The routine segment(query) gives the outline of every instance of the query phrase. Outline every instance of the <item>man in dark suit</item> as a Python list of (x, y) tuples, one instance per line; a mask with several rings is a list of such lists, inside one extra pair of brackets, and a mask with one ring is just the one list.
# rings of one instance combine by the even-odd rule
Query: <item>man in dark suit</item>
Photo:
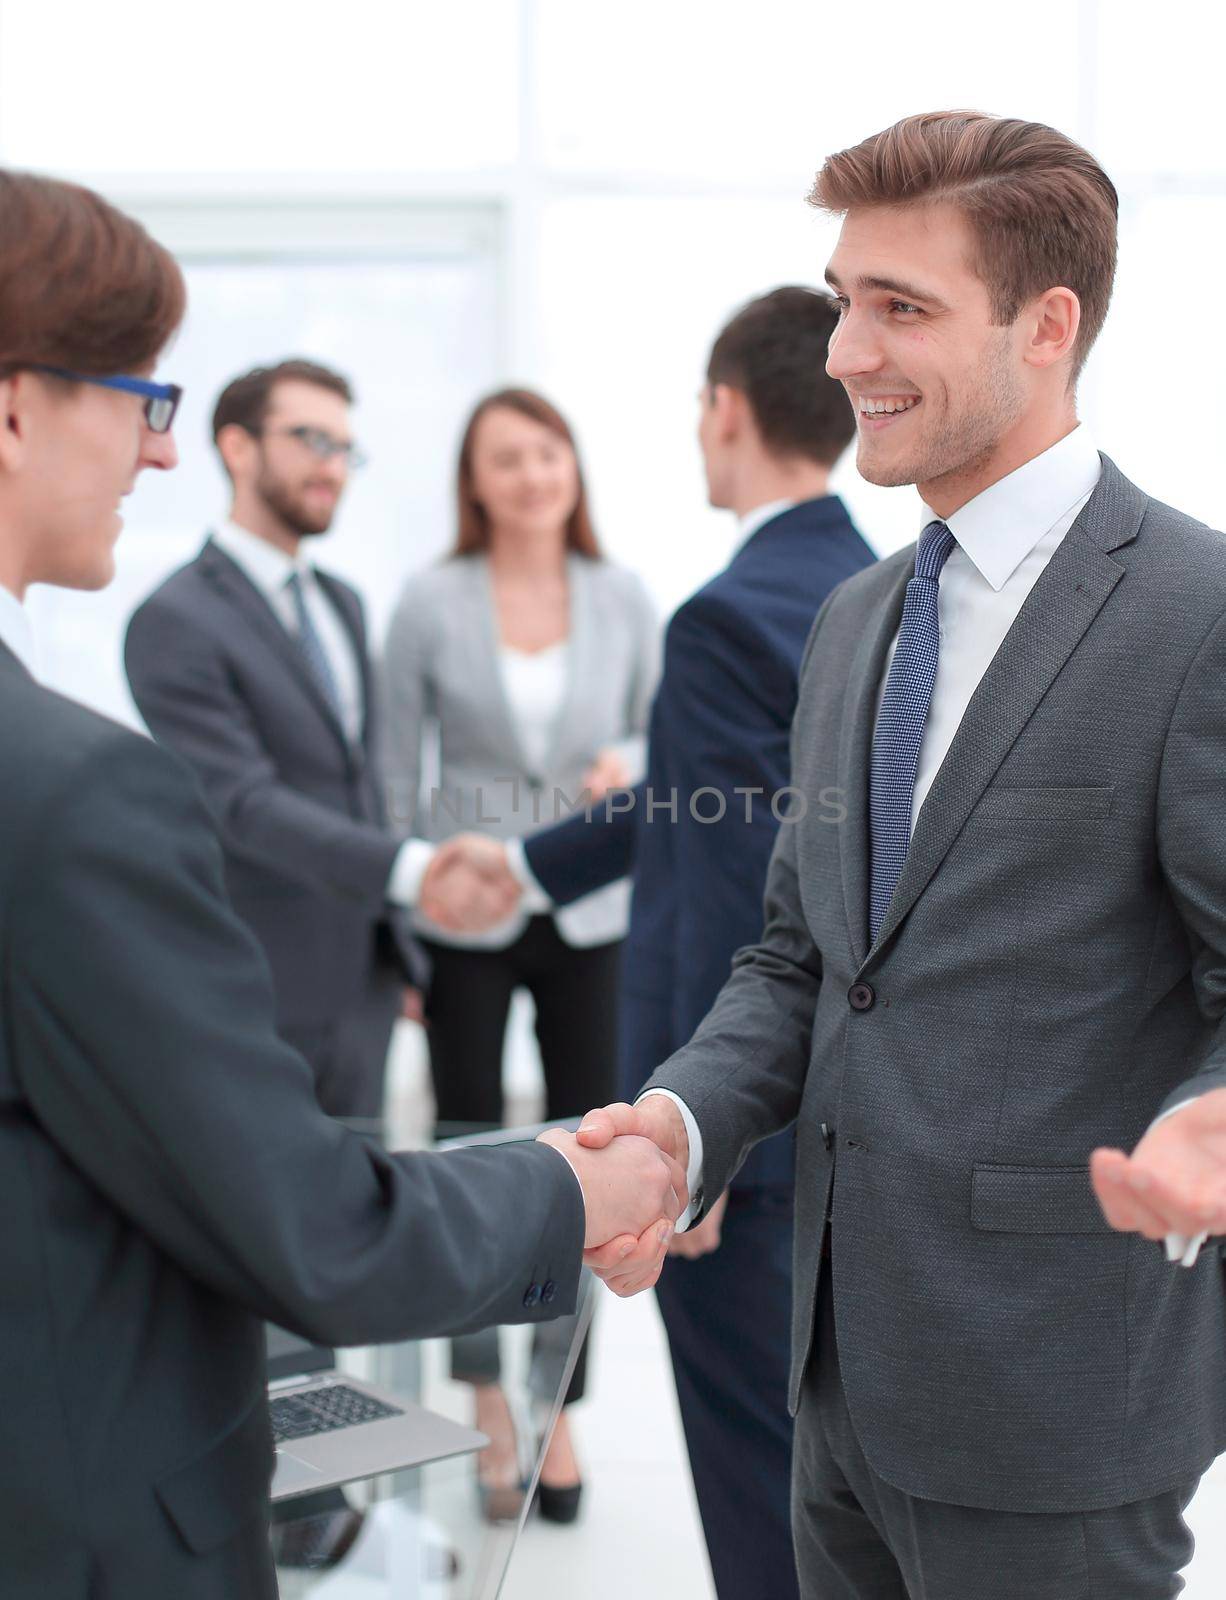
[(185, 291), (176, 263), (135, 224), (87, 190), (0, 171), (0, 731), (7, 767), (0, 793), (0, 947), (4, 1024), (0, 1036), (0, 1272), (4, 1300), (0, 1400), (0, 1516), (5, 1600), (95, 1596), (270, 1600), (276, 1593), (266, 1531), (272, 1447), (267, 1413), (263, 1319), (328, 1345), (403, 1338), (555, 1316), (573, 1308), (582, 1246), (677, 1213), (684, 1180), (646, 1144), (602, 1172), (569, 1134), (517, 1147), (396, 1157), (321, 1113), (304, 1060), (275, 1035), (267, 963), (226, 899), (216, 830), (188, 767), (153, 743), (41, 687), (32, 675), (30, 626), (21, 602), (30, 583), (97, 590), (112, 579), (119, 504), (142, 470), (176, 465), (171, 425), (179, 390), (151, 380), (156, 358), (182, 318)]
[(376, 1122), (382, 1111), (384, 1071), (391, 1031), (409, 984), (419, 991), (426, 982), (426, 957), (407, 930), (400, 908), (415, 903), (430, 850), (421, 840), (399, 844), (386, 827), (384, 784), (362, 602), (352, 587), (308, 561), (306, 549), (330, 527), (350, 469), (361, 461), (350, 432), (351, 389), (345, 377), (312, 362), (289, 360), (249, 372), (228, 384), (215, 405), (212, 435), (234, 490), (230, 514), (193, 561), (166, 580), (137, 610), (129, 624), (124, 659), (133, 696), (152, 734), (193, 766), (222, 832), (227, 886), (235, 908), (255, 932), (272, 969), (279, 1032), (311, 1062), (321, 1105), (333, 1115)]
[[(1182, 1513), (1202, 1473), (1226, 1444), (1226, 1300), (1217, 1250), (1180, 1271), (1148, 1240), (1112, 1231), (1092, 1193), (1087, 1158), (1099, 1146), (1103, 1183), (1116, 1183), (1121, 1151), (1141, 1140), (1196, 1149), (1200, 1095), (1220, 1087), (1226, 1058), (1226, 698), (1226, 546), (1221, 535), (1147, 497), (1098, 452), (1076, 415), (1075, 378), (1106, 315), (1114, 275), (1118, 201), (1111, 181), (1088, 153), (1051, 127), (952, 111), (912, 117), (825, 162), (814, 202), (845, 219), (827, 274), (841, 310), (828, 364), (858, 413), (860, 471), (873, 482), (920, 488), (919, 541), (836, 589), (819, 614), (806, 651), (793, 736), (793, 780), (811, 804), (779, 833), (769, 869), (763, 937), (745, 950), (694, 1040), (660, 1067), (639, 1104), (596, 1111), (580, 1138), (594, 1143), (618, 1127), (649, 1133), (692, 1165), (692, 1190), (717, 1195), (757, 1142), (795, 1121), (799, 1138), (792, 1399), (797, 1415), (793, 1511), (802, 1593), (816, 1600), (1064, 1600), (1086, 1594), (1158, 1600), (1177, 1594), (1193, 1546)], [(838, 790), (845, 820), (830, 826), (818, 799)]]
[[(651, 719), (647, 777), (639, 789), (523, 841), (530, 873), (555, 904), (567, 903), (632, 871), (631, 925), (624, 952), (620, 1018), (621, 1089), (632, 1098), (656, 1064), (688, 1041), (724, 983), (735, 950), (759, 937), (767, 866), (790, 784), (788, 742), (801, 655), (814, 616), (833, 587), (874, 560), (826, 480), (854, 428), (841, 389), (821, 371), (835, 320), (827, 297), (789, 286), (750, 302), (723, 328), (712, 349), (701, 399), (699, 435), (711, 504), (736, 513), (743, 541), (731, 563), (676, 611), (667, 629), (663, 672)], [(658, 1284), (696, 1491), (715, 1582), (722, 1600), (782, 1600), (797, 1591), (787, 1512), (792, 1430), (787, 1408), (794, 1169), (794, 1139), (785, 1133), (756, 1149), (701, 1226), (673, 1240), (678, 1254)]]

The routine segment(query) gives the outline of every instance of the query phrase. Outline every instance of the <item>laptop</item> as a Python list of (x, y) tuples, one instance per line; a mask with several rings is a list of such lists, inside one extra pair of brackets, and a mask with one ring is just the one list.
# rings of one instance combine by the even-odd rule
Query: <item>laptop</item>
[(336, 1370), (334, 1349), (310, 1343), (271, 1324), (267, 1325), (269, 1404), (277, 1456), (270, 1496), (276, 1502), (361, 1479), (479, 1450), (489, 1442), (485, 1435)]

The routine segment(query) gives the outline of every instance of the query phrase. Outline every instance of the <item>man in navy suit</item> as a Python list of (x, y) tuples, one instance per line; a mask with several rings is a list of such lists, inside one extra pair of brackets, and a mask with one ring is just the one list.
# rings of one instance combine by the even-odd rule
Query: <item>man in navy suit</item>
[[(631, 1101), (654, 1068), (688, 1040), (715, 1000), (737, 949), (760, 938), (765, 877), (776, 831), (788, 805), (789, 742), (801, 657), (815, 614), (834, 586), (874, 560), (839, 499), (827, 492), (828, 473), (855, 429), (841, 387), (825, 376), (826, 350), (836, 319), (824, 295), (786, 286), (749, 303), (723, 329), (713, 347), (701, 400), (700, 438), (711, 504), (737, 513), (744, 541), (729, 566), (678, 609), (667, 629), (663, 673), (651, 720), (647, 778), (642, 786), (510, 847), (511, 863), (558, 905), (633, 872), (632, 922), (624, 950), (620, 1034), (621, 1092)], [(786, 1600), (797, 1593), (788, 1514), (792, 1426), (787, 1407), (792, 1267), (793, 1146), (790, 1132), (758, 1145), (723, 1198), (698, 1227), (673, 1239), (672, 1261), (658, 1285), (705, 1536), (720, 1600)]]

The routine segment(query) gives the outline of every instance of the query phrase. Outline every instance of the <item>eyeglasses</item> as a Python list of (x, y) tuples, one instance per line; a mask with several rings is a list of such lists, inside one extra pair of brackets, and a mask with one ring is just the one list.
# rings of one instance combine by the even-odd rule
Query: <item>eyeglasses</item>
[(45, 364), (33, 364), (31, 370), (42, 372), (67, 380), (134, 394), (145, 398), (144, 413), (147, 425), (155, 433), (164, 434), (170, 431), (183, 393), (181, 387), (173, 384), (160, 384), (147, 380), (129, 376), (99, 377)]
[[(341, 456), (349, 470), (357, 470), (366, 465), (369, 459), (355, 443), (337, 440), (325, 430), (305, 425), (275, 430), (275, 435), (296, 438), (313, 456), (322, 461), (327, 461), (335, 455)], [(257, 436), (261, 430), (251, 429)]]

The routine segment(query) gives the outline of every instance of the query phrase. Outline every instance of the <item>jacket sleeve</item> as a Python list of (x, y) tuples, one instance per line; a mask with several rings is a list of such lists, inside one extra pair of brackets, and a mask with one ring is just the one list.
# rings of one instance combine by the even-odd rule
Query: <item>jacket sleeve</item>
[(195, 774), (228, 848), (317, 890), (364, 904), (375, 919), (383, 912), (388, 881), (397, 851), (397, 841), (381, 827), (352, 819), (301, 794), (281, 780), (243, 698), (230, 677), (220, 652), (204, 633), (166, 609), (149, 602), (132, 617), (125, 643), (125, 666), (133, 697), (153, 737), (185, 759)]
[[(788, 780), (788, 731), (796, 699), (792, 672), (770, 672), (771, 662), (749, 616), (702, 595), (678, 611), (668, 631), (665, 673), (660, 692), (662, 726), (668, 730), (668, 768), (678, 801), (672, 853), (674, 914), (673, 927), (671, 1039), (680, 1042), (690, 1039), (716, 1001), (738, 949), (756, 943), (762, 932), (764, 890)], [(788, 1184), (794, 1169), (793, 1141), (790, 1137), (762, 1143), (739, 1173), (741, 1182)]]
[[(799, 890), (795, 824), (785, 822), (778, 830), (770, 857), (763, 906), (764, 927), (756, 942), (739, 951), (713, 1005), (691, 1040), (657, 1069), (645, 1087), (669, 1089), (683, 1099), (697, 1120), (703, 1143), (702, 1185), (705, 1196), (713, 1200), (738, 1172), (754, 1145), (789, 1126), (798, 1114), (807, 1072), (813, 1019), (823, 974), (822, 958), (804, 916)], [(804, 680), (812, 662), (826, 607), (814, 623), (801, 671), (800, 705), (792, 729), (792, 756), (805, 737)]]
[(635, 862), (636, 818), (644, 803), (644, 784), (638, 784), (629, 796), (622, 794), (610, 797), (609, 803), (595, 802), (589, 814), (584, 810), (523, 839), (524, 854), (535, 878), (556, 906), (567, 905), (630, 874)]
[(1183, 685), (1166, 738), (1158, 791), (1156, 832), (1159, 860), (1173, 901), (1186, 930), (1191, 952), (1191, 980), (1200, 1012), (1214, 1030), (1211, 1044), (1201, 1057), (1197, 1071), (1169, 1095), (1156, 1114), (1211, 1089), (1226, 1087), (1226, 695), (1226, 619), (1223, 615), (1204, 638)]
[(78, 763), (22, 852), (23, 866), (9, 902), (3, 999), (15, 1069), (31, 1113), (55, 1145), (128, 1219), (186, 1272), (266, 1318), (326, 1344), (343, 1344), (417, 1337), (542, 1316), (522, 1303), (530, 1282), (556, 1281), (551, 1317), (573, 1308), (581, 1261), (583, 1206), (579, 1185), (556, 1151), (536, 1145), (392, 1156), (319, 1111), (308, 1066), (274, 1035), (271, 988), (261, 952), (225, 901), (217, 839), (191, 779), (178, 762), (144, 739), (119, 731)]

